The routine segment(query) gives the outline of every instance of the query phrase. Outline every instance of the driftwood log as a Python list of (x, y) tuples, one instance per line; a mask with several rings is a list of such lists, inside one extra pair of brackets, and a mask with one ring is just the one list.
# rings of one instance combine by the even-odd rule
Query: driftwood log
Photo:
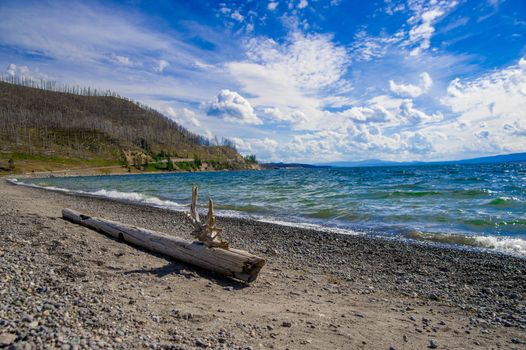
[(70, 221), (106, 234), (124, 241), (196, 266), (247, 282), (255, 281), (259, 272), (266, 262), (264, 259), (241, 250), (210, 247), (202, 242), (186, 240), (154, 231), (100, 218), (84, 215), (76, 211), (67, 208), (62, 211), (63, 218)]

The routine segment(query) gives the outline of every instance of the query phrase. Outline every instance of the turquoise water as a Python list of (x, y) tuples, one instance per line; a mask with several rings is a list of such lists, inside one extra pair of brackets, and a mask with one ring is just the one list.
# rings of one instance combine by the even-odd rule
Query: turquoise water
[(250, 217), (259, 220), (284, 224), (329, 229), (344, 233), (365, 234), (484, 247), (526, 256), (526, 163), (506, 163), (494, 165), (444, 165), (400, 167), (292, 169), (257, 171), (158, 174), (34, 179), (22, 181), (33, 185), (78, 191), (178, 210), (185, 210), (190, 201), (192, 183), (199, 186), (202, 206), (208, 197), (213, 197), (217, 208), (225, 215)]

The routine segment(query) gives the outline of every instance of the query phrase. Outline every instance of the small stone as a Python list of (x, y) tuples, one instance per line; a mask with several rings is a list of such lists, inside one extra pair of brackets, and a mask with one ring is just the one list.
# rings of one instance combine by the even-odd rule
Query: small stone
[(282, 327), (290, 328), (292, 325), (293, 324), (289, 321), (283, 321), (282, 323)]
[(202, 339), (198, 338), (195, 341), (195, 345), (199, 347), (206, 348), (209, 346), (209, 343)]
[(388, 350), (395, 350), (397, 349), (393, 346), (389, 346)]
[(234, 289), (234, 287), (232, 286), (227, 286), (222, 288), (226, 291), (233, 291)]
[(25, 314), (22, 319), (22, 321), (27, 322), (32, 322), (34, 318), (33, 317), (33, 316), (26, 314)]
[(431, 349), (435, 349), (438, 348), (438, 344), (436, 340), (430, 340), (429, 348)]
[(10, 345), (15, 341), (17, 337), (15, 334), (7, 333), (3, 333), (1, 334), (0, 335), (0, 347), (6, 347)]
[(64, 344), (61, 346), (61, 350), (70, 350), (71, 348), (70, 344)]

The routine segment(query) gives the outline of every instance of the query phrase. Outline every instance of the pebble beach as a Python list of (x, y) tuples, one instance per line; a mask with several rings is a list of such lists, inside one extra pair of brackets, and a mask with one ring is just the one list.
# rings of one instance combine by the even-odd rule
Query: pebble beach
[(255, 283), (247, 285), (195, 267), (141, 250), (62, 219), (61, 210), (66, 207), (97, 216), (188, 238), (192, 229), (182, 213), (156, 208), (85, 196), (78, 196), (12, 185), (1, 179), (0, 188), (0, 261), (0, 346), (12, 349), (200, 349), (426, 349), (526, 349), (526, 259), (509, 255), (357, 235), (345, 235), (220, 216), (218, 225), (224, 228), (224, 237), (233, 247), (247, 250), (268, 260)]

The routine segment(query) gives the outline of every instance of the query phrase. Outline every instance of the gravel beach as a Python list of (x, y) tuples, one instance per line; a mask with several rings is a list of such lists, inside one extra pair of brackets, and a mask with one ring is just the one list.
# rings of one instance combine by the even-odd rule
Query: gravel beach
[(342, 235), (233, 218), (219, 218), (218, 223), (232, 247), (247, 250), (268, 259), (257, 280), (249, 286), (182, 263), (149, 253), (61, 219), (61, 209), (67, 207), (89, 214), (188, 238), (192, 229), (181, 213), (96, 198), (83, 197), (12, 185), (0, 178), (0, 346), (12, 349), (142, 349), (268, 349), (526, 349), (526, 258), (361, 236)]

